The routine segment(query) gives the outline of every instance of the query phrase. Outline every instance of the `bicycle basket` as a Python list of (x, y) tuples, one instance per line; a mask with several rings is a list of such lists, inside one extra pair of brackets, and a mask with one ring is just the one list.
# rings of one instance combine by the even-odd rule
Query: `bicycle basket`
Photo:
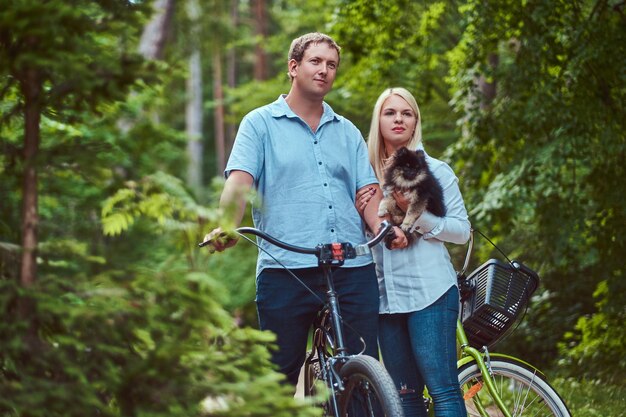
[(468, 276), (472, 292), (462, 305), (462, 322), (470, 344), (474, 348), (490, 347), (496, 344), (508, 331), (526, 307), (531, 296), (537, 288), (539, 282), (536, 276), (530, 276), (497, 259), (491, 259), (479, 267)]

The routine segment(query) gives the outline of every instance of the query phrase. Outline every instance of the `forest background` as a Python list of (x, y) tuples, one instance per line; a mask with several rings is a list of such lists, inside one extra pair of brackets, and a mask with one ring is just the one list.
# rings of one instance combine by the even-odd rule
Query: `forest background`
[[(546, 370), (576, 416), (622, 416), (626, 367), (625, 302), (626, 216), (625, 189), (626, 121), (626, 3), (614, 0), (435, 1), (249, 0), (71, 0), (0, 0), (0, 416), (187, 416), (191, 415), (258, 416), (316, 415), (317, 410), (294, 400), (271, 368), (265, 346), (273, 337), (257, 330), (253, 301), (255, 249), (243, 242), (224, 254), (210, 255), (195, 248), (205, 232), (220, 222), (224, 214), (217, 207), (222, 171), (242, 115), (289, 90), (285, 58), (292, 39), (311, 30), (332, 34), (342, 47), (341, 68), (328, 101), (336, 111), (352, 120), (366, 137), (375, 97), (386, 87), (403, 86), (414, 92), (422, 109), (424, 145), (431, 154), (450, 163), (456, 171), (473, 226), (489, 236), (502, 250), (540, 272), (541, 284), (520, 327), (497, 350), (517, 355)], [(478, 237), (474, 266), (498, 254)], [(465, 248), (451, 248), (458, 267)]]

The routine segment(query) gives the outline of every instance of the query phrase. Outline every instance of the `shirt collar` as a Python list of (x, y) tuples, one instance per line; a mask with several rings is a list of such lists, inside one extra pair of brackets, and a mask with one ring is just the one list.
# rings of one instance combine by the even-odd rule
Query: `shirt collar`
[[(293, 112), (285, 100), (286, 94), (281, 94), (275, 102), (271, 106), (271, 115), (276, 118), (279, 118), (285, 116), (289, 118), (299, 118), (299, 116)], [(342, 116), (335, 113), (331, 106), (324, 102), (323, 103), (323, 114), (320, 121), (320, 126), (328, 121), (335, 120), (340, 120)]]

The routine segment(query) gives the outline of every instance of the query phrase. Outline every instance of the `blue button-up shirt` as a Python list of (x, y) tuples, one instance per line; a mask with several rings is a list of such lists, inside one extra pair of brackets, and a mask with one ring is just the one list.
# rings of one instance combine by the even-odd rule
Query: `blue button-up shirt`
[[(350, 121), (335, 113), (329, 105), (324, 102), (320, 124), (315, 132), (298, 116), (290, 108), (282, 95), (273, 103), (254, 110), (242, 119), (225, 172), (225, 176), (235, 169), (250, 173), (263, 203), (253, 203), (252, 212), (255, 227), (287, 243), (305, 247), (313, 247), (319, 243), (346, 242), (357, 244), (366, 242), (363, 223), (355, 207), (355, 196), (358, 189), (370, 184), (378, 183), (368, 158), (367, 147), (360, 132)], [(302, 268), (318, 266), (315, 256), (288, 252), (260, 239), (261, 248), (266, 250), (288, 268)], [(280, 267), (268, 254), (260, 249), (257, 264), (257, 275), (263, 268)], [(372, 262), (371, 256), (367, 255), (346, 261), (345, 267), (363, 266)]]

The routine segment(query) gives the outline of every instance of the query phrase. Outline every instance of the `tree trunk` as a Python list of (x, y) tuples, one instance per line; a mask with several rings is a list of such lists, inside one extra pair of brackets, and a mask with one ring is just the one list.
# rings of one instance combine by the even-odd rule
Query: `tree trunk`
[(202, 67), (200, 47), (199, 22), (201, 15), (201, 10), (199, 0), (188, 0), (187, 5), (187, 10), (191, 24), (189, 36), (190, 36), (192, 50), (189, 62), (189, 76), (187, 80), (186, 87), (187, 95), (186, 100), (186, 124), (188, 165), (187, 172), (187, 178), (188, 184), (194, 191), (199, 192), (202, 186), (203, 144), (202, 140), (203, 126), (203, 96)]
[(268, 77), (267, 62), (267, 55), (262, 45), (268, 34), (268, 20), (267, 5), (265, 0), (254, 0), (253, 3), (254, 23), (254, 27), (256, 39), (255, 52), (254, 79), (259, 80), (266, 80)]
[(24, 78), (20, 81), (25, 100), (24, 139), (24, 172), (22, 188), (22, 196), (23, 200), (22, 211), (22, 257), (20, 279), (22, 285), (28, 287), (36, 281), (37, 269), (36, 259), (38, 219), (38, 198), (37, 161), (40, 139), (41, 97), (41, 82), (37, 70), (29, 69), (25, 71)]
[(214, 113), (215, 131), (215, 147), (217, 158), (217, 175), (221, 175), (225, 168), (225, 161), (224, 116), (223, 94), (222, 81), (222, 68), (220, 47), (216, 45), (213, 54), (214, 93), (214, 100), (216, 104)]
[(173, 0), (156, 0), (153, 5), (154, 13), (151, 19), (144, 28), (140, 41), (139, 50), (140, 54), (148, 59), (161, 59), (163, 51), (169, 31), (171, 21), (173, 14)]
[[(235, 88), (236, 84), (237, 66), (236, 46), (232, 46), (227, 53), (227, 84), (230, 89)], [(233, 144), (236, 132), (235, 127), (233, 123), (227, 122), (229, 123), (225, 123), (225, 146), (224, 154), (229, 154)], [(239, 0), (231, 0), (231, 22), (232, 26), (236, 31), (239, 21), (238, 8)]]
[[(481, 75), (478, 81), (478, 87), (481, 94), (480, 108), (484, 110), (492, 103), (496, 96), (497, 88), (495, 80), (492, 82), (488, 82), (485, 76)], [(494, 73), (499, 62), (499, 58), (497, 54), (493, 53), (488, 56), (488, 64)]]
[(188, 185), (197, 192), (202, 186), (202, 157), (203, 153), (202, 132), (203, 127), (202, 112), (202, 75), (201, 58), (199, 49), (195, 48), (189, 60), (189, 76), (187, 80), (186, 127), (186, 132), (188, 140), (187, 145), (188, 164), (187, 175)]

